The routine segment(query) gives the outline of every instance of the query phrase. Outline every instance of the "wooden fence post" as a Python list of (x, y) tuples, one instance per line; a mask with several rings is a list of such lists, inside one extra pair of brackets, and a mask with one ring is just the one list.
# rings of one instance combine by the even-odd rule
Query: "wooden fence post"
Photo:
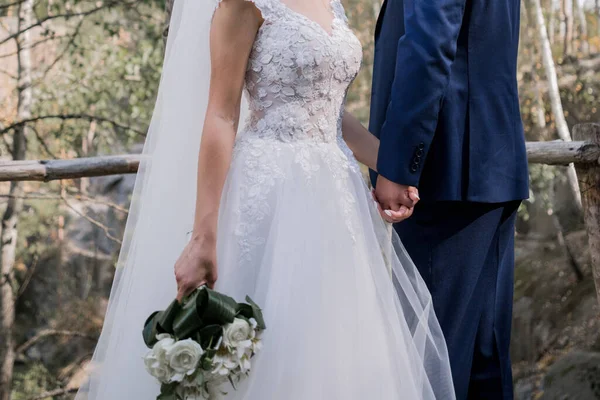
[[(576, 165), (579, 183), (582, 196), (585, 220), (588, 236), (591, 260), (592, 271), (598, 298), (600, 302), (600, 159), (595, 163), (577, 163)], [(594, 123), (587, 123), (578, 125), (574, 127), (574, 139), (580, 141), (586, 141), (589, 143), (600, 144), (600, 124)]]

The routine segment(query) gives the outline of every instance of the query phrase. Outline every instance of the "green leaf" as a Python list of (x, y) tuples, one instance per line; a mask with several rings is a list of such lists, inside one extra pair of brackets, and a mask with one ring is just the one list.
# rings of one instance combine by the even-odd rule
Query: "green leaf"
[(240, 318), (240, 317), (245, 319), (248, 320), (253, 317), (254, 311), (251, 305), (242, 303), (238, 305), (238, 316), (236, 317)]
[(208, 322), (215, 323), (221, 325), (232, 322), (237, 314), (239, 304), (232, 298), (223, 294), (216, 292), (205, 287), (198, 291), (197, 306), (203, 317)]
[(246, 300), (252, 308), (253, 310), (253, 318), (256, 320), (258, 329), (262, 330), (266, 330), (266, 325), (264, 319), (261, 308), (248, 296), (246, 296)]
[(234, 389), (235, 390), (237, 390), (236, 385), (233, 380), (231, 375), (228, 375), (228, 379), (230, 383)]
[(201, 360), (201, 368), (205, 371), (211, 371), (213, 366), (212, 367), (212, 363), (211, 358), (207, 357), (206, 357)]
[(173, 321), (178, 314), (181, 307), (177, 301), (173, 301), (166, 310), (152, 313), (145, 323), (142, 334), (145, 344), (151, 349), (157, 341), (156, 336), (159, 334), (166, 333), (173, 334)]
[(157, 398), (157, 400), (178, 400), (181, 398), (175, 393), (171, 393), (173, 394), (160, 394)]
[(168, 333), (180, 340), (191, 338), (198, 341), (205, 350), (218, 341), (222, 334), (222, 326), (232, 322), (237, 317), (256, 320), (259, 329), (266, 329), (261, 309), (247, 296), (248, 304), (238, 303), (232, 298), (204, 287), (196, 290), (181, 303), (174, 300), (166, 310), (153, 313), (146, 321), (142, 332), (145, 344), (150, 348), (157, 342), (156, 335), (163, 333)]
[(157, 400), (176, 400), (180, 399), (176, 392), (177, 387), (177, 383), (172, 383), (170, 384), (162, 384), (161, 387), (161, 392), (159, 396), (158, 395)]
[(143, 339), (148, 348), (152, 348), (157, 341), (156, 337), (158, 333), (158, 326), (157, 321), (155, 317), (159, 312), (158, 311), (151, 314), (146, 321), (142, 333)]
[(217, 343), (223, 332), (223, 329), (221, 325), (209, 325), (204, 327), (200, 330), (198, 335), (200, 338), (199, 342), (203, 349), (207, 349), (212, 346), (213, 343)]
[(186, 339), (192, 336), (197, 331), (208, 325), (221, 325), (232, 322), (237, 314), (238, 304), (235, 300), (228, 296), (211, 290), (205, 287), (196, 290), (191, 296), (187, 298), (178, 314), (173, 321), (173, 330), (177, 338), (182, 339)]
[(162, 312), (158, 318), (158, 322), (161, 327), (168, 333), (172, 333), (172, 326), (176, 317), (180, 311), (181, 307), (180, 303), (176, 300), (174, 300), (165, 311)]

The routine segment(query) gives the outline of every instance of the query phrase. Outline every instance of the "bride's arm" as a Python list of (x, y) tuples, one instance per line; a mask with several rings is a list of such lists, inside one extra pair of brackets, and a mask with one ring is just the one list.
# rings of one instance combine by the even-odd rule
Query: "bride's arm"
[(235, 137), (239, 120), (240, 108), (245, 73), (252, 45), (261, 22), (260, 14), (251, 2), (240, 0), (223, 0), (214, 15), (210, 36), (211, 77), (208, 104), (199, 155), (197, 182), (197, 194), (194, 225), (192, 237), (175, 266), (175, 271), (178, 287), (178, 298), (180, 299), (202, 284), (212, 287), (217, 280), (216, 249), (217, 220), (222, 190), (230, 165)]
[(377, 160), (379, 148), (379, 139), (369, 132), (352, 114), (345, 111), (342, 122), (342, 135), (348, 146), (352, 151), (357, 160), (371, 169), (376, 171)]

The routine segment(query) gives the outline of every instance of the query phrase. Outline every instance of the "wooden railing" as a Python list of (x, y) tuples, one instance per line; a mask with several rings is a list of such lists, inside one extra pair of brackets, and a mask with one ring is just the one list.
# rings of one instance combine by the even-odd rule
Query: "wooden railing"
[[(136, 173), (143, 156), (139, 155), (120, 155), (58, 160), (35, 160), (13, 161), (0, 161), (0, 182), (7, 181), (48, 181), (112, 175)], [(600, 156), (600, 146), (590, 141), (577, 141), (571, 142), (556, 141), (552, 142), (527, 142), (527, 154), (530, 163), (553, 165), (566, 165), (571, 163), (588, 165), (598, 163)]]
[(122, 155), (120, 156), (111, 156), (83, 158), (59, 160), (34, 160), (12, 161), (0, 161), (0, 182), (5, 181), (49, 181), (67, 179), (136, 173), (138, 169), (142, 156), (140, 155)]
[[(592, 269), (598, 297), (600, 302), (600, 124), (579, 124), (573, 129), (574, 142), (555, 141), (551, 142), (527, 142), (527, 155), (530, 163), (557, 165), (575, 164), (577, 170), (591, 255)], [(124, 155), (60, 160), (0, 161), (0, 181), (46, 181), (135, 173), (143, 156), (139, 155)]]

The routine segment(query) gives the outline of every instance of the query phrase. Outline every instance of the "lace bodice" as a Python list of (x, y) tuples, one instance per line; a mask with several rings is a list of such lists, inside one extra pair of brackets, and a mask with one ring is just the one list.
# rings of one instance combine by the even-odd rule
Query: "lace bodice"
[[(362, 58), (362, 48), (359, 41), (349, 28), (341, 0), (331, 0), (330, 7), (331, 26), (325, 27), (278, 0), (246, 0), (253, 2), (261, 13), (264, 20), (258, 32), (249, 57), (245, 81), (245, 94), (249, 104), (250, 114), (243, 129), (237, 135), (229, 181), (239, 184), (234, 207), (237, 218), (235, 233), (239, 240), (240, 256), (246, 261), (258, 256), (266, 239), (261, 233), (269, 231), (268, 224), (272, 217), (272, 206), (278, 201), (273, 197), (283, 185), (301, 178), (307, 185), (316, 188), (324, 173), (334, 182), (332, 196), (337, 199), (338, 207), (345, 217), (346, 225), (354, 238), (356, 228), (351, 217), (355, 201), (350, 191), (351, 176), (361, 177), (359, 166), (342, 137), (341, 124), (347, 90), (359, 71)], [(237, 176), (236, 170), (241, 178), (238, 182), (233, 176)]]
[(331, 31), (308, 17), (294, 10), (279, 0), (252, 0), (262, 14), (264, 21), (258, 33), (250, 55), (246, 77), (246, 90), (251, 112), (246, 129), (240, 133), (241, 138), (246, 135), (275, 138), (282, 141), (310, 140), (320, 142), (332, 142), (341, 134), (341, 120), (347, 89), (359, 71), (362, 57), (362, 48), (359, 41), (349, 28), (343, 7), (339, 0), (331, 0)]

